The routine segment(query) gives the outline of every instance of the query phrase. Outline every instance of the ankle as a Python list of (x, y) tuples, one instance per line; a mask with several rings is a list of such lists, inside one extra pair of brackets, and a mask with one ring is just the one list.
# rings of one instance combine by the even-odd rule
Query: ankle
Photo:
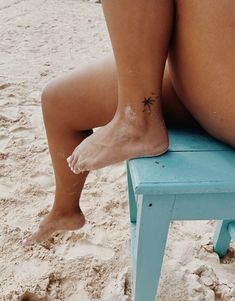
[(60, 208), (52, 208), (51, 212), (49, 213), (55, 217), (68, 216), (78, 215), (78, 214), (82, 216), (83, 216), (83, 213), (79, 206), (71, 208), (66, 207)]
[(144, 115), (135, 108), (131, 107), (130, 105), (126, 105), (126, 106), (118, 108), (115, 115), (114, 120), (119, 123), (119, 124), (128, 126), (131, 130), (133, 127), (133, 129), (145, 130), (148, 128), (149, 123), (147, 119)]
[(138, 110), (136, 110), (129, 105), (126, 106), (122, 107), (121, 107), (117, 110), (113, 120), (124, 127), (126, 127), (131, 133), (133, 132), (137, 132), (141, 136), (146, 134), (152, 132), (156, 133), (156, 130), (161, 130), (163, 134), (167, 135), (167, 131), (164, 119), (162, 114), (160, 110), (159, 112), (154, 111), (149, 114), (150, 113), (144, 114), (146, 113), (137, 109)]

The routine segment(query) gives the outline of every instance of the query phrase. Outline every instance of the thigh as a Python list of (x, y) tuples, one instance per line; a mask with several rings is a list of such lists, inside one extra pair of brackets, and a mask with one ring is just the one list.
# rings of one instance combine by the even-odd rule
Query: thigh
[(176, 20), (174, 34), (169, 58), (171, 76), (174, 87), (181, 100), (194, 117), (206, 131), (215, 137), (235, 147), (235, 87), (234, 83), (235, 75), (235, 58), (234, 54), (235, 50), (235, 12), (235, 0), (229, 0), (218, 1), (212, 0), (202, 1), (194, 0), (176, 0)]
[(168, 127), (179, 128), (200, 128), (199, 124), (192, 115), (182, 102), (181, 100), (176, 93), (176, 92), (172, 84), (172, 80), (171, 80), (169, 67), (167, 61), (166, 66), (164, 72), (162, 88), (162, 108), (165, 122)]
[[(77, 130), (85, 130), (105, 125), (113, 118), (117, 107), (118, 99), (118, 93), (116, 67), (113, 55), (109, 55), (93, 63), (83, 65), (77, 70), (53, 80), (45, 89), (43, 94), (47, 104), (59, 120), (71, 128)], [(198, 124), (187, 109), (183, 105), (175, 93), (170, 80), (167, 66), (164, 74), (162, 103), (163, 113), (165, 120), (167, 126), (176, 127), (196, 127)]]
[(85, 63), (75, 70), (60, 76), (49, 83), (45, 88), (42, 94), (42, 105), (44, 113), (48, 115), (51, 114), (50, 119), (53, 123), (54, 115), (65, 126), (74, 130), (86, 130), (105, 125), (111, 120), (115, 113), (117, 105), (117, 92), (116, 73), (113, 61), (110, 57), (106, 57), (91, 63)]

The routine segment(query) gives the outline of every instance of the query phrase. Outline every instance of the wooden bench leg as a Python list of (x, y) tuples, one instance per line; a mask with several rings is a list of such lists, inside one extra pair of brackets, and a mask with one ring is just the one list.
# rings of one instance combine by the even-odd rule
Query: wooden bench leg
[(133, 301), (155, 301), (156, 296), (156, 292), (161, 271), (162, 262), (164, 254), (165, 246), (167, 239), (168, 230), (174, 204), (174, 196), (170, 195), (161, 195), (155, 196), (144, 195), (138, 204), (138, 208), (136, 228), (136, 242), (133, 256), (135, 261), (133, 275)]
[(229, 222), (228, 229), (229, 233), (232, 241), (235, 242), (235, 221), (234, 221), (230, 223)]
[[(217, 224), (214, 236), (213, 243), (214, 247), (214, 251), (221, 257), (225, 256), (226, 253), (229, 247), (229, 246), (231, 239), (230, 232), (228, 228), (229, 224), (230, 224), (233, 222), (235, 222), (235, 220), (221, 220), (217, 222)], [(231, 231), (233, 230), (231, 226)]]
[(131, 223), (135, 223), (136, 222), (137, 212), (137, 208), (136, 204), (135, 193), (133, 187), (131, 176), (128, 164), (127, 162), (127, 172), (128, 190), (129, 207), (130, 213), (130, 221)]

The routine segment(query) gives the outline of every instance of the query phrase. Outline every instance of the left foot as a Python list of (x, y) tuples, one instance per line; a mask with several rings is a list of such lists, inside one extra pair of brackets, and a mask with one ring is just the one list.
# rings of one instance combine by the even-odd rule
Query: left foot
[(52, 211), (45, 218), (39, 225), (39, 229), (28, 238), (23, 241), (23, 245), (26, 246), (35, 245), (33, 244), (38, 244), (48, 239), (54, 232), (62, 230), (76, 230), (82, 227), (85, 223), (85, 219), (83, 214), (82, 211), (79, 211), (73, 212), (69, 214), (60, 213), (56, 213)]
[(135, 157), (148, 156), (157, 156), (167, 151), (168, 147), (168, 136), (164, 121), (158, 117), (151, 121), (151, 123), (145, 121), (140, 125), (135, 116), (135, 114), (128, 106), (127, 108), (129, 109), (128, 116), (116, 117), (108, 124), (95, 132), (76, 147), (71, 156), (67, 159), (69, 166), (73, 172), (77, 174), (84, 171), (94, 170)]

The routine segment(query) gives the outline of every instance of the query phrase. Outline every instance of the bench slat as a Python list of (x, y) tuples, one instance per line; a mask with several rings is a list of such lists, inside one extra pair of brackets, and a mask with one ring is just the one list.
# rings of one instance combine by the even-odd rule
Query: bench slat
[(212, 192), (235, 192), (235, 160), (234, 151), (216, 151), (212, 152), (168, 152), (161, 156), (149, 158), (139, 158), (129, 161), (129, 165), (133, 178), (133, 185), (136, 193), (141, 193), (146, 192), (146, 187), (151, 190), (151, 193), (161, 194), (162, 193), (176, 193)]
[(169, 151), (216, 151), (233, 150), (231, 147), (219, 141), (211, 136), (203, 130), (195, 129), (176, 129), (170, 128), (168, 130), (170, 143), (168, 152)]

